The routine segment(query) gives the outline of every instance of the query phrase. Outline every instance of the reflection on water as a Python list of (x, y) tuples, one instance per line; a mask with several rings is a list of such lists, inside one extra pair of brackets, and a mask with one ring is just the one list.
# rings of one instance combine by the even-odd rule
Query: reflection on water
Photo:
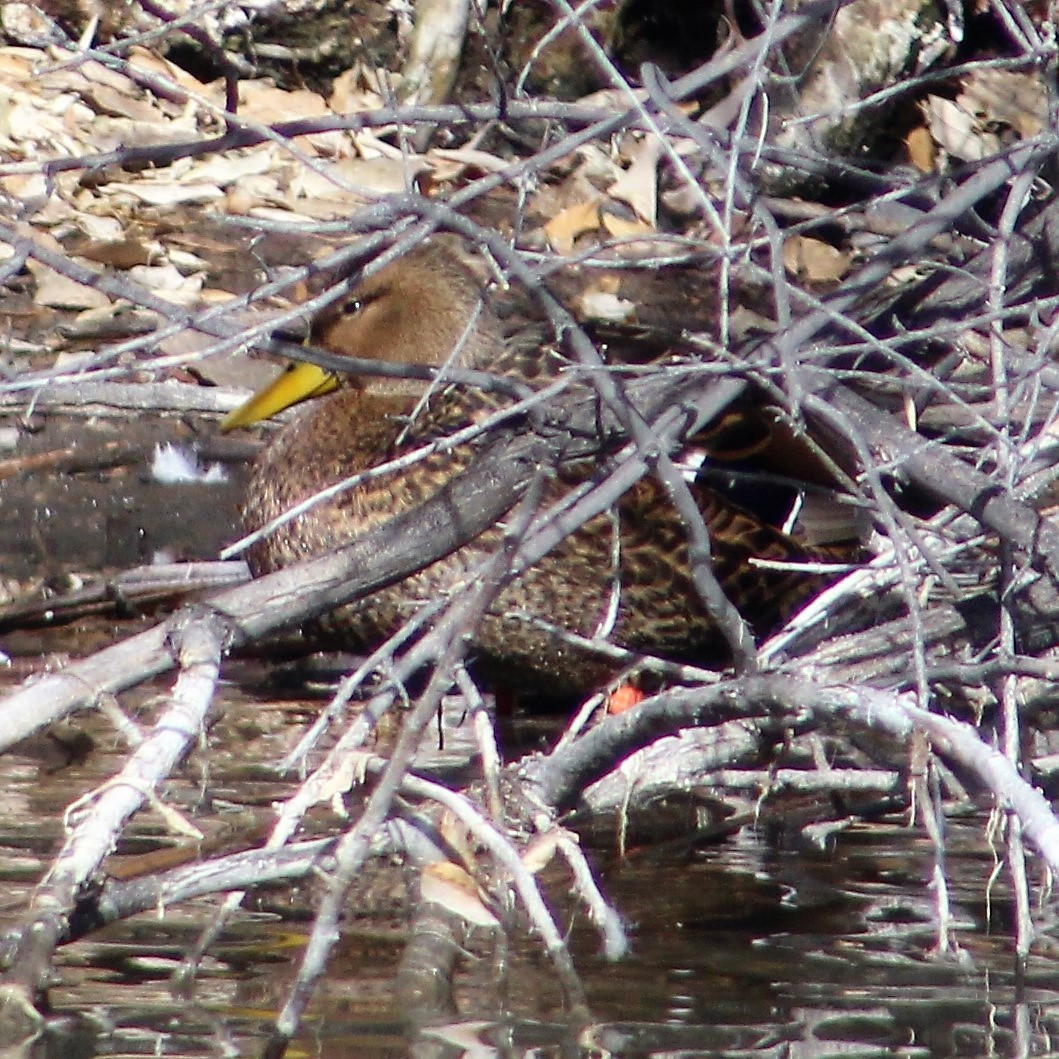
[[(456, 991), (459, 1019), (412, 1032), (392, 1001), (392, 980), (404, 934), (404, 878), (399, 867), (377, 864), (360, 884), (326, 983), (292, 1055), (421, 1056), (499, 1055), (932, 1056), (1046, 1054), (1059, 1028), (1059, 988), (1048, 949), (1036, 949), (1019, 988), (1006, 934), (1007, 896), (1001, 884), (985, 900), (994, 857), (984, 844), (981, 817), (969, 817), (950, 826), (948, 867), (960, 953), (957, 959), (935, 959), (929, 888), (933, 852), (897, 819), (840, 832), (827, 853), (779, 850), (747, 831), (721, 846), (660, 861), (644, 848), (620, 863), (607, 848), (595, 852), (605, 887), (629, 924), (634, 948), (627, 960), (608, 966), (598, 954), (597, 935), (578, 913), (564, 909), (565, 881), (557, 874), (548, 889), (568, 925), (589, 998), (589, 1017), (573, 1023), (565, 1019), (551, 966), (530, 937), (522, 937), (505, 953), (484, 936), (463, 963)], [(255, 1055), (285, 994), (308, 929), (314, 897), (309, 885), (256, 893), (204, 965), (193, 1003), (172, 996), (168, 977), (209, 916), (215, 902), (198, 901), (119, 924), (61, 951), (53, 1030), (34, 1046), (39, 1055)], [(203, 761), (194, 758), (166, 794), (208, 834), (224, 829), (227, 840), (250, 820), (268, 822), (271, 804), (291, 788), (246, 762), (275, 760), (294, 742), (310, 703), (250, 704), (229, 688), (230, 702), (210, 737), (209, 800), (203, 800)], [(0, 857), (4, 926), (13, 922), (60, 839), (62, 809), (78, 794), (97, 784), (120, 764), (120, 744), (101, 719), (79, 722), (96, 746), (82, 762), (57, 769), (53, 758), (12, 753), (0, 759)], [(138, 819), (118, 854), (126, 858), (173, 844), (159, 818), (149, 812)], [(161, 687), (139, 693), (144, 706)]]

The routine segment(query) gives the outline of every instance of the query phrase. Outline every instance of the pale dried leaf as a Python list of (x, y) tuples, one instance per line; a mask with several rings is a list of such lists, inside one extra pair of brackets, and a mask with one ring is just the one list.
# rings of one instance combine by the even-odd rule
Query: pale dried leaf
[(572, 252), (575, 240), (584, 233), (596, 230), (600, 223), (600, 207), (601, 199), (597, 197), (593, 200), (579, 203), (560, 211), (544, 227), (545, 234), (553, 250), (566, 256)]
[[(294, 226), (301, 225), (308, 225), (322, 218), (300, 210), (289, 209), (272, 206), (254, 206), (247, 211), (249, 216), (274, 223)], [(334, 217), (333, 213), (328, 210), (321, 212), (325, 218)]]
[(626, 203), (653, 230), (657, 225), (657, 181), (658, 163), (663, 151), (663, 143), (659, 137), (650, 135), (645, 137), (636, 150), (631, 164), (611, 186), (608, 190), (610, 197)]
[(534, 837), (523, 852), (521, 858), (524, 865), (531, 873), (536, 874), (542, 870), (551, 862), (559, 848), (561, 833), (556, 830), (550, 830)]
[(205, 97), (207, 86), (182, 68), (151, 51), (135, 44), (128, 49), (127, 60), (129, 66), (164, 79), (192, 94)]
[(1017, 131), (1022, 138), (1029, 138), (1040, 133), (1047, 123), (1048, 103), (1046, 87), (1040, 70), (1021, 71), (985, 68), (969, 72), (961, 81), (961, 89), (955, 101), (958, 106), (977, 117), (982, 125), (1002, 123)]
[(246, 80), (239, 83), (240, 116), (248, 120), (268, 123), (324, 116), (330, 112), (322, 96), (306, 89), (286, 90), (278, 88), (269, 80)]
[(598, 145), (590, 143), (578, 147), (577, 154), (578, 164), (569, 181), (571, 192), (582, 199), (590, 189), (594, 191), (600, 187), (612, 185), (625, 172), (610, 153)]
[(119, 218), (110, 214), (102, 215), (84, 212), (78, 216), (78, 225), (84, 235), (88, 240), (101, 243), (119, 240), (126, 237), (126, 227)]
[(210, 157), (201, 161), (197, 161), (181, 178), (189, 183), (214, 184), (222, 188), (250, 177), (266, 173), (275, 165), (274, 150), (270, 148), (240, 154), (230, 153)]
[(616, 277), (602, 277), (598, 282), (586, 288), (580, 295), (579, 302), (581, 313), (586, 319), (614, 323), (623, 323), (629, 321), (635, 313), (636, 307), (634, 302), (618, 297), (616, 290), (617, 285)]
[(136, 81), (119, 70), (107, 66), (94, 60), (90, 60), (79, 65), (76, 72), (91, 84), (104, 85), (128, 95), (142, 97), (143, 91)]
[[(57, 148), (63, 145), (74, 146), (73, 141), (67, 139), (67, 123), (63, 112), (74, 103), (72, 97), (61, 97), (46, 104), (42, 100), (25, 97), (12, 96), (0, 115), (0, 132), (12, 145), (17, 144), (20, 150), (27, 153), (31, 146)], [(82, 116), (85, 122), (90, 122), (93, 116), (91, 111), (81, 106)]]
[(192, 822), (191, 820), (174, 807), (167, 804), (155, 796), (151, 796), (149, 800), (151, 805), (162, 817), (169, 832), (180, 836), (189, 838), (197, 842), (201, 842), (205, 836)]
[(171, 247), (168, 252), (169, 262), (185, 276), (208, 270), (209, 264), (205, 259), (190, 251)]
[(637, 218), (623, 216), (608, 210), (604, 209), (601, 216), (602, 226), (614, 238), (623, 239), (636, 238), (654, 234), (655, 228), (650, 224)]
[(157, 114), (147, 121), (138, 121), (93, 114), (85, 108), (87, 115), (83, 132), (93, 150), (110, 150), (122, 147), (164, 145), (188, 139), (196, 133), (195, 123), (188, 118), (177, 120), (167, 119)]
[(69, 323), (63, 324), (63, 333), (66, 337), (82, 340), (122, 337), (152, 332), (158, 325), (159, 319), (157, 313), (137, 308), (125, 300), (100, 307), (84, 310)]
[(835, 282), (847, 273), (851, 262), (850, 255), (841, 251), (825, 242), (801, 235), (793, 235), (785, 241), (783, 254), (785, 267), (800, 278), (810, 282)]
[(67, 36), (57, 22), (51, 18), (37, 5), (17, 2), (0, 3), (0, 26), (6, 36), (22, 45), (43, 48), (51, 46), (60, 46), (66, 43)]
[(927, 173), (934, 172), (937, 167), (937, 160), (934, 141), (928, 129), (921, 124), (912, 129), (906, 137), (905, 142), (909, 157), (913, 165), (921, 172)]
[(642, 89), (637, 89), (631, 93), (625, 89), (613, 88), (611, 89), (602, 89), (584, 96), (579, 101), (579, 105), (588, 108), (597, 108), (622, 112), (629, 106), (631, 96), (640, 102), (646, 102), (649, 98), (647, 92)]
[(143, 122), (157, 120), (157, 109), (152, 103), (109, 85), (99, 84), (90, 84), (83, 87), (82, 95), (95, 111), (113, 117), (123, 118)]
[(365, 202), (364, 196), (343, 193), (335, 189), (329, 197), (308, 197), (297, 200), (297, 209), (292, 198), (288, 209), (280, 211), (266, 207), (253, 207), (249, 212), (249, 216), (275, 220), (285, 224), (301, 224), (310, 225), (316, 222), (334, 220), (349, 216), (350, 209)]
[(31, 259), (27, 262), (27, 267), (36, 280), (35, 304), (55, 308), (79, 310), (97, 308), (109, 305), (109, 298), (100, 291), (77, 282), (59, 273), (38, 261)]
[(435, 178), (439, 180), (450, 180), (460, 176), (468, 168), (485, 173), (501, 172), (509, 167), (511, 163), (507, 160), (489, 152), (471, 148), (446, 149), (438, 148), (430, 151), (427, 157), (432, 161), (436, 160), (448, 164), (435, 166)]
[(274, 176), (263, 176), (246, 178), (227, 188), (223, 210), (225, 213), (248, 214), (255, 208), (270, 203), (274, 205), (282, 201), (284, 197)]
[(36, 66), (41, 60), (41, 52), (35, 48), (11, 46), (0, 48), (0, 83), (27, 85)]
[(129, 270), (129, 274), (134, 280), (161, 297), (176, 304), (187, 306), (195, 304), (203, 283), (203, 274), (187, 278), (172, 264), (153, 266), (137, 266)]
[(87, 349), (80, 351), (60, 351), (54, 358), (53, 366), (57, 369), (62, 369), (66, 371), (72, 371), (90, 363), (93, 358), (93, 353)]
[(376, 110), (384, 104), (382, 98), (368, 83), (362, 63), (358, 62), (333, 81), (331, 95), (327, 101), (333, 112), (345, 114)]
[(161, 246), (156, 242), (148, 243), (130, 236), (122, 238), (99, 241), (91, 240), (77, 247), (77, 254), (86, 259), (119, 270), (125, 270), (137, 265), (144, 265), (161, 255)]
[(128, 195), (138, 200), (154, 206), (172, 206), (180, 204), (206, 203), (223, 198), (225, 194), (214, 184), (186, 184), (158, 181), (142, 181), (137, 183), (123, 182), (116, 182), (101, 186), (100, 192), (107, 195)]
[[(281, 121), (303, 120), (326, 116), (332, 113), (322, 96), (306, 89), (287, 91), (276, 87), (269, 81), (240, 81), (240, 117), (254, 123), (269, 125)], [(352, 141), (349, 132), (339, 131), (317, 133), (297, 138), (297, 150), (306, 155), (341, 157), (352, 153)]]
[(942, 97), (931, 95), (921, 104), (927, 119), (928, 127), (934, 140), (948, 155), (963, 161), (978, 161), (996, 153), (1001, 146), (997, 135), (983, 131), (976, 118), (956, 103)]
[(423, 900), (440, 906), (477, 926), (490, 927), (499, 927), (499, 923), (483, 902), (478, 888), (471, 876), (462, 868), (449, 862), (439, 862), (426, 865), (420, 877), (420, 893)]
[(213, 288), (203, 288), (199, 293), (199, 300), (202, 304), (211, 305), (218, 305), (233, 301), (238, 296), (229, 291)]
[(46, 196), (48, 189), (47, 182), (41, 173), (17, 173), (0, 177), (0, 189), (13, 198), (24, 202), (37, 197)]
[(429, 165), (422, 159), (414, 156), (406, 160), (379, 157), (373, 158), (347, 158), (326, 166), (324, 173), (305, 167), (298, 170), (290, 183), (289, 190), (294, 200), (307, 199), (329, 199), (349, 204), (386, 194), (401, 194), (407, 190), (406, 179), (412, 180)]
[(329, 801), (334, 811), (343, 818), (347, 816), (342, 800), (343, 795), (363, 783), (372, 754), (364, 751), (348, 751), (336, 760), (330, 760), (308, 779), (303, 787), (306, 807)]
[[(232, 353), (197, 360), (196, 373), (213, 385), (241, 391), (248, 396), (274, 379), (276, 374), (275, 365), (258, 357), (243, 353)], [(177, 346), (166, 350), (175, 354), (193, 354), (210, 343), (200, 335), (199, 340), (189, 339)], [(204, 300), (208, 302), (207, 292), (203, 291)]]
[(475, 855), (472, 841), (465, 824), (453, 813), (449, 810), (443, 810), (438, 822), (438, 832), (453, 853), (459, 857), (466, 866), (474, 865)]

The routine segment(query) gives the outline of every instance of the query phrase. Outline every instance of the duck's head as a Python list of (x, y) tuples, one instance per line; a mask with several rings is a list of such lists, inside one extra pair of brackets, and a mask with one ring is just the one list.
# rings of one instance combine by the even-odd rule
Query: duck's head
[[(481, 285), (453, 248), (441, 241), (426, 242), (360, 282), (312, 321), (310, 343), (337, 354), (363, 359), (435, 367), (483, 367), (497, 344), (497, 324), (483, 297)], [(295, 363), (222, 421), (222, 430), (232, 430), (269, 417), (298, 402), (332, 392), (341, 387), (352, 387), (370, 394), (388, 396), (420, 393), (426, 384), (423, 380), (337, 374), (304, 362)]]

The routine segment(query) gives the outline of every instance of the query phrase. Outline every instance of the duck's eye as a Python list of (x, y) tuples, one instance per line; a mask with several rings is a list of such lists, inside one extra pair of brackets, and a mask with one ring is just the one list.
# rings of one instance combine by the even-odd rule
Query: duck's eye
[(363, 306), (361, 300), (357, 298), (351, 298), (344, 302), (341, 308), (341, 312), (343, 316), (350, 316), (358, 314), (361, 310)]

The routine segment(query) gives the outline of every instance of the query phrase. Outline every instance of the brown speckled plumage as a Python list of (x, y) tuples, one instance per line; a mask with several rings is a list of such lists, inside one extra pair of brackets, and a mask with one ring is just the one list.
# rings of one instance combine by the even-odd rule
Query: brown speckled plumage
[[(314, 323), (313, 338), (317, 345), (356, 356), (434, 364), (446, 362), (475, 310), (478, 318), (454, 364), (509, 374), (538, 387), (554, 379), (563, 358), (544, 347), (506, 344), (473, 276), (447, 247), (428, 244), (382, 270)], [(266, 449), (254, 470), (244, 511), (245, 527), (255, 529), (321, 489), (475, 420), (509, 399), (450, 387), (434, 395), (416, 421), (407, 418), (417, 399), (406, 384), (351, 378), (330, 395), (312, 400)], [(547, 688), (582, 693), (605, 677), (609, 667), (528, 621), (527, 615), (591, 638), (611, 604), (613, 586), (614, 518), (601, 514), (502, 592), (474, 637), (474, 652), (496, 670), (506, 666), (522, 680), (534, 673)], [(684, 660), (715, 661), (723, 656), (718, 636), (688, 578), (686, 540), (680, 523), (655, 480), (646, 477), (619, 503), (621, 597), (610, 640), (622, 646)], [(696, 494), (711, 537), (717, 578), (758, 634), (772, 630), (822, 584), (818, 576), (762, 569), (749, 564), (751, 556), (796, 561), (814, 557), (807, 549), (711, 489), (696, 486)], [(312, 509), (256, 545), (249, 556), (255, 573), (266, 572), (331, 549), (396, 514), (422, 502), (468, 458), (466, 450), (433, 456), (407, 470), (370, 481)], [(398, 584), (339, 611), (331, 620), (355, 646), (372, 645), (391, 633), (425, 600), (459, 590), (500, 543), (501, 530), (495, 527), (453, 555)], [(576, 473), (561, 475), (546, 491), (545, 504), (558, 498)]]

